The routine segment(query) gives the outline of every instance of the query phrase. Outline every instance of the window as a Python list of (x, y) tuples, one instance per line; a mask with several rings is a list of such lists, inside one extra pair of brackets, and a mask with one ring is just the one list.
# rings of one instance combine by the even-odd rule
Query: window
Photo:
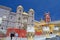
[(34, 25), (33, 23), (32, 26)]
[(33, 20), (32, 21), (33, 23)]
[(5, 14), (3, 17), (4, 18), (6, 18)]
[(33, 16), (33, 13), (32, 14)]
[(21, 11), (19, 14), (21, 15)]
[(27, 21), (27, 19), (24, 19), (24, 23), (28, 22)]
[(20, 20), (20, 17), (17, 19)]
[(22, 11), (20, 10), (19, 10), (20, 12)]
[(12, 20), (12, 15), (11, 18)]
[(1, 27), (1, 23), (0, 25)]

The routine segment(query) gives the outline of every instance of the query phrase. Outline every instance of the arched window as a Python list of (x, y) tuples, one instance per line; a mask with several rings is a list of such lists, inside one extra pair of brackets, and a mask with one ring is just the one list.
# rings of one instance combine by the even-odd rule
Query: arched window
[(12, 15), (11, 18), (12, 20)]
[(24, 23), (27, 23), (27, 18), (24, 18)]
[(20, 10), (19, 10), (20, 12), (22, 11)]
[(20, 20), (20, 17), (17, 19)]
[(33, 16), (33, 13), (32, 14)]

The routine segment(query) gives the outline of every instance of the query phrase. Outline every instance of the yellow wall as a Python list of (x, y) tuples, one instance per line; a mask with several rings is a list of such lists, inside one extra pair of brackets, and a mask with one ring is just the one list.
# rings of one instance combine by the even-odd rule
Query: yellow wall
[(55, 25), (53, 24), (49, 24), (50, 30), (50, 32), (53, 32), (53, 29)]
[[(44, 22), (42, 22), (38, 23), (40, 22), (35, 22), (35, 30), (38, 32), (42, 31), (43, 33), (41, 26), (42, 28), (43, 26), (42, 25), (46, 26), (47, 25), (50, 29), (50, 31), (48, 31), (53, 33), (53, 28), (56, 27), (54, 26), (58, 24), (47, 24)], [(60, 32), (56, 33), (60, 35)], [(41, 29), (38, 29), (40, 26)], [(49, 34), (50, 34), (50, 33), (49, 32)]]

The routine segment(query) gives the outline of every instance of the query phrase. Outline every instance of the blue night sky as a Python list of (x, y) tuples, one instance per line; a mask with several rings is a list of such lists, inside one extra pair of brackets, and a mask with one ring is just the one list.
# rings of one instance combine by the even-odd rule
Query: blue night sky
[(24, 11), (28, 12), (29, 9), (32, 8), (35, 10), (35, 20), (40, 21), (41, 18), (45, 19), (44, 18), (44, 12), (48, 12), (49, 10), (52, 21), (53, 20), (60, 20), (60, 0), (0, 0), (0, 5), (6, 6), (12, 8), (12, 11), (15, 12), (16, 12), (16, 9), (18, 5), (22, 5), (24, 7)]

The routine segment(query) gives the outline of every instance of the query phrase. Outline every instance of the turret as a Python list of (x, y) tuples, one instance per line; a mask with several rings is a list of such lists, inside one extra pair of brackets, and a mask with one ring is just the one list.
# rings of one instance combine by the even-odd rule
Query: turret
[(45, 22), (50, 22), (51, 20), (49, 12), (47, 13), (45, 13)]
[(28, 13), (29, 13), (28, 24), (33, 25), (34, 23), (34, 10), (32, 9), (30, 9)]
[(35, 10), (31, 9), (29, 11), (29, 16), (34, 16), (34, 11)]
[(23, 8), (20, 4), (17, 8), (17, 13), (23, 12)]
[(16, 20), (17, 22), (16, 27), (21, 28), (23, 27), (23, 23), (22, 25), (23, 21), (23, 15), (22, 17), (23, 12), (23, 8), (20, 4), (17, 8), (17, 10), (16, 14), (17, 12), (16, 17), (17, 19)]

